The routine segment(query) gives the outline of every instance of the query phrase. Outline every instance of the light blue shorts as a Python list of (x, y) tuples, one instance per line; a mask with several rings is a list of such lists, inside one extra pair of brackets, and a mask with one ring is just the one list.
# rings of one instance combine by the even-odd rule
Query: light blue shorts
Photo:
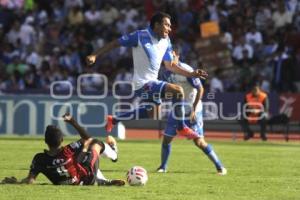
[(156, 105), (160, 105), (162, 102), (161, 97), (164, 96), (165, 87), (166, 83), (165, 81), (161, 81), (158, 80), (154, 81), (150, 81), (146, 83), (143, 87), (137, 90), (135, 90), (135, 95), (141, 98), (143, 102), (148, 103), (155, 103)]
[[(196, 113), (196, 121), (194, 122), (189, 121), (191, 120), (185, 120), (185, 124), (189, 127), (193, 129), (199, 136), (200, 137), (204, 137), (203, 120), (203, 115), (202, 111)], [(172, 117), (170, 112), (167, 122), (166, 127), (163, 134), (170, 137), (175, 137), (177, 133), (176, 134), (177, 125), (177, 121)]]

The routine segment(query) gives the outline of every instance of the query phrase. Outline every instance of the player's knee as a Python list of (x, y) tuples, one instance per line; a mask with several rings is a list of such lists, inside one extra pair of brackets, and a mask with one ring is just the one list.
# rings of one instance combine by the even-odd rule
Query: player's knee
[(176, 97), (179, 98), (183, 98), (184, 96), (184, 91), (182, 87), (181, 86), (177, 86), (176, 84)]
[(91, 149), (90, 147), (91, 151), (96, 151), (99, 155), (100, 153), (102, 149), (102, 148), (99, 144), (95, 143), (96, 144), (91, 145)]
[(173, 84), (169, 84), (169, 86), (167, 92), (168, 92), (172, 93), (173, 97), (178, 98), (182, 98), (184, 95), (184, 91), (182, 87), (178, 85)]
[(205, 138), (197, 138), (193, 140), (195, 141), (194, 142), (196, 146), (202, 149), (206, 148), (207, 146), (207, 144), (205, 140), (203, 139)]
[(90, 149), (93, 150), (95, 150), (100, 153), (103, 152), (105, 147), (104, 148), (104, 143), (101, 141), (97, 139), (92, 139), (92, 141), (90, 145)]
[(168, 145), (172, 142), (173, 138), (174, 137), (164, 136), (162, 143), (164, 146)]

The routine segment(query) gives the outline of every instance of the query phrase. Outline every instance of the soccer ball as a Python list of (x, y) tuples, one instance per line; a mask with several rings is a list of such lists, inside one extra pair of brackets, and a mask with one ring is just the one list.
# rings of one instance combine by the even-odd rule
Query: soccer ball
[(145, 185), (148, 180), (148, 177), (147, 172), (143, 167), (137, 166), (135, 166), (128, 170), (127, 175), (127, 181), (129, 185), (134, 186), (141, 186)]

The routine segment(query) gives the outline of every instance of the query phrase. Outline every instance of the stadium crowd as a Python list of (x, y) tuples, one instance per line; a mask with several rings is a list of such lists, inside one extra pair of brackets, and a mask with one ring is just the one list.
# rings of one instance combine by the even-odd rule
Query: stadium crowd
[[(78, 75), (85, 73), (99, 73), (107, 75), (110, 87), (115, 80), (132, 80), (132, 69), (131, 52), (124, 48), (117, 49), (99, 60), (93, 67), (86, 66), (85, 59), (93, 50), (102, 46), (111, 39), (139, 28), (147, 27), (147, 22), (155, 11), (163, 11), (169, 13), (172, 17), (173, 31), (171, 37), (181, 48), (181, 59), (196, 66), (201, 64), (201, 55), (198, 54), (194, 44), (200, 37), (199, 24), (208, 21), (217, 21), (228, 48), (231, 52), (233, 75), (228, 73), (220, 65), (211, 75), (211, 79), (205, 84), (210, 85), (210, 91), (246, 91), (253, 81), (259, 81), (263, 90), (269, 92), (273, 91), (282, 92), (297, 92), (297, 84), (300, 80), (300, 6), (298, 0), (187, 0), (148, 0), (143, 1), (133, 0), (0, 0), (0, 91), (41, 90), (48, 90), (52, 81), (65, 80), (71, 81), (75, 86)], [(103, 83), (90, 78), (85, 80), (84, 88), (93, 90)]]

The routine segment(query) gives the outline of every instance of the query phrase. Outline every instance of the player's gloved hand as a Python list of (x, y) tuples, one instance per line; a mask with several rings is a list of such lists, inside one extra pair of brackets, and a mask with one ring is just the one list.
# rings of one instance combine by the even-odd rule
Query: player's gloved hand
[(196, 69), (193, 73), (195, 78), (196, 77), (203, 79), (206, 79), (208, 77), (208, 73), (205, 71), (201, 69)]
[(15, 184), (19, 181), (16, 180), (18, 179), (16, 178), (12, 176), (13, 177), (6, 177), (0, 182), (3, 184)]
[(87, 56), (86, 61), (88, 65), (91, 65), (95, 63), (96, 59), (96, 55), (92, 55), (94, 54)]

